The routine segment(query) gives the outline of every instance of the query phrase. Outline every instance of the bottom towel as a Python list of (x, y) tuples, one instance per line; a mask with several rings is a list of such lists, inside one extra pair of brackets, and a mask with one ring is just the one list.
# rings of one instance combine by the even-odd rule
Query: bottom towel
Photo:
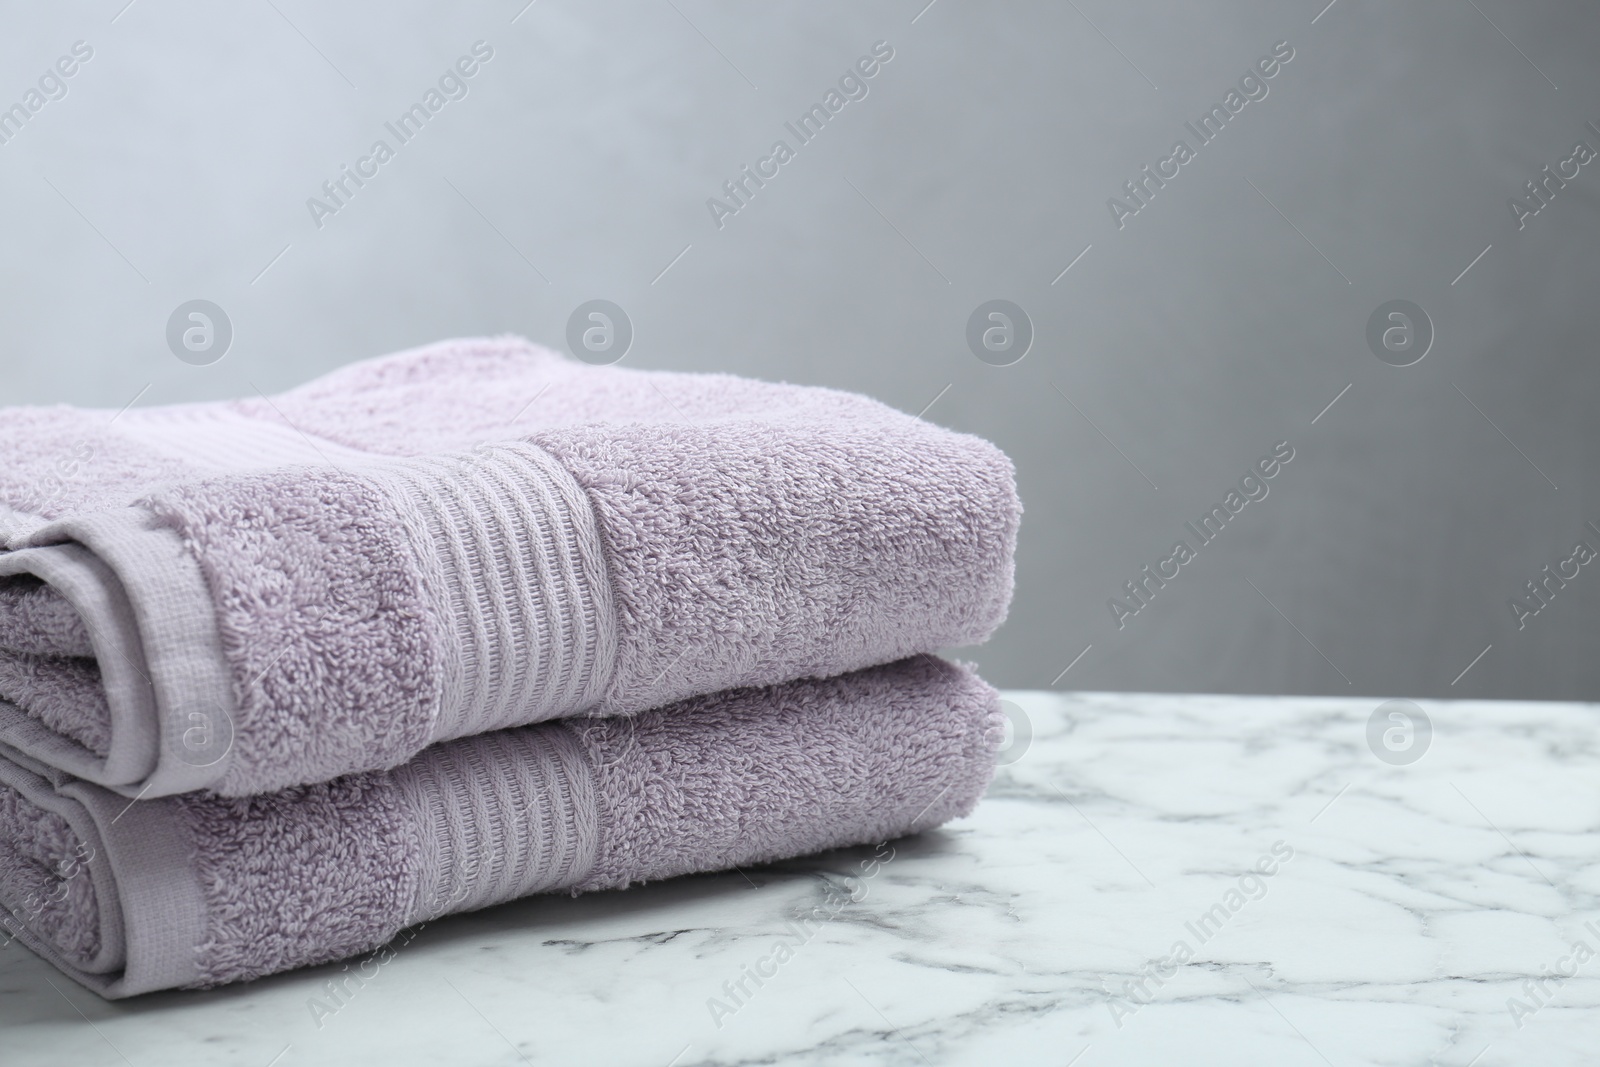
[(361, 954), (382, 946), (410, 925), (540, 892), (606, 889), (693, 872), (720, 870), (896, 837), (969, 813), (990, 780), (1003, 721), (996, 692), (968, 669), (928, 655), (831, 679), (724, 692), (629, 718), (563, 720), (441, 743), (399, 768), (243, 799), (196, 793), (137, 802), (19, 758), (0, 761), (0, 938), (16, 937), (82, 984), (110, 999), (167, 988), (212, 986)]

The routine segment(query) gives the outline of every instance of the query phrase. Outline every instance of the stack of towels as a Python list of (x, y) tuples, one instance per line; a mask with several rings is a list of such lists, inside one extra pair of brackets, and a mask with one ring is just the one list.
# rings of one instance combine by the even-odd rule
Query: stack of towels
[(969, 669), (929, 653), (984, 641), (1003, 619), (1011, 593), (1019, 507), (1011, 464), (994, 446), (843, 392), (726, 377), (587, 366), (514, 338), (452, 341), (357, 364), (275, 397), (117, 411), (61, 407), (0, 409), (0, 942), (14, 937), (104, 997), (231, 982), (368, 952), (421, 921), (541, 892), (603, 889), (885, 840), (968, 814), (989, 782), (1002, 725), (996, 693)]

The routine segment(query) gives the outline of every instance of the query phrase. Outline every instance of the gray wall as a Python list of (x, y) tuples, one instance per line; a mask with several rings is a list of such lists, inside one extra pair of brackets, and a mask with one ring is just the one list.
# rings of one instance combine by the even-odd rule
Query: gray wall
[[(95, 53), (0, 151), (5, 403), (160, 403), (279, 390), (345, 362), (446, 336), (513, 331), (559, 346), (572, 308), (595, 296), (621, 303), (638, 331), (626, 365), (742, 373), (862, 390), (929, 419), (993, 438), (1016, 459), (1027, 508), (1012, 621), (976, 658), (997, 684), (1044, 687), (1087, 647), (1060, 687), (1588, 698), (1600, 694), (1600, 566), (1586, 567), (1520, 630), (1507, 601), (1600, 521), (1593, 495), (1598, 162), (1586, 167), (1519, 231), (1507, 200), (1582, 139), (1600, 149), (1600, 12), (1581, 4), (1336, 2), (1110, 3), (711, 4), (705, 0), (505, 4), (107, 3), (7, 6), (0, 20), (0, 98), (17, 100), (78, 39)], [(316, 226), (305, 203), (480, 38), (495, 56), (339, 213)], [(739, 213), (715, 226), (705, 201), (776, 139), (879, 39), (895, 56)], [(1121, 630), (1106, 603), (1142, 566), (1167, 556), (1184, 530), (1280, 440), (1295, 458)], [(1156, 163), (1248, 68), (1284, 39), (1295, 57), (1121, 229), (1106, 204), (1143, 165)], [(220, 303), (236, 329), (226, 358), (198, 368), (174, 359), (163, 338), (169, 312), (196, 296)], [(980, 363), (964, 340), (969, 312), (991, 297), (1016, 301), (1034, 324), (1033, 348), (1013, 366)], [(1366, 343), (1368, 316), (1393, 298), (1419, 303), (1436, 331), (1426, 358), (1406, 368), (1381, 363)]]

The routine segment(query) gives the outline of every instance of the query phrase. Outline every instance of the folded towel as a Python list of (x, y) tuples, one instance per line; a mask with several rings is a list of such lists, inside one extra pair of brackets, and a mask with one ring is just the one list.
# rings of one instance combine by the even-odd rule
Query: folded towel
[(32, 762), (0, 759), (0, 898), (5, 928), (84, 985), (111, 999), (166, 988), (216, 985), (369, 952), (418, 922), (539, 892), (623, 887), (646, 880), (765, 862), (835, 847), (872, 843), (934, 826), (970, 811), (991, 777), (1002, 720), (996, 693), (969, 670), (928, 655), (831, 679), (725, 692), (627, 718), (569, 719), (455, 740), (431, 748), (403, 767), (240, 800), (203, 793), (135, 802)]
[(153, 798), (204, 789), (238, 797), (400, 765), (432, 743), (566, 716), (630, 714), (708, 692), (837, 674), (927, 651), (982, 642), (1001, 622), (1009, 600), (1019, 508), (1010, 461), (993, 446), (846, 392), (732, 378), (587, 366), (515, 339), (449, 342), (351, 366), (274, 398), (115, 412), (62, 408), (0, 411), (0, 519), (9, 547), (0, 565), (0, 750), (131, 796)]

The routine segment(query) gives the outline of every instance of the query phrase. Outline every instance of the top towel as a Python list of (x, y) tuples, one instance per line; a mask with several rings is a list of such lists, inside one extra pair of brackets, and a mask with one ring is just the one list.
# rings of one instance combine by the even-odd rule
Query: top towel
[(0, 411), (0, 537), (0, 745), (23, 760), (146, 798), (203, 789), (239, 796), (399, 765), (433, 742), (564, 716), (628, 714), (717, 690), (829, 676), (939, 648), (983, 642), (1002, 621), (1010, 598), (1019, 507), (1011, 464), (996, 447), (845, 392), (736, 378), (589, 366), (514, 338), (451, 341), (355, 364), (276, 397), (140, 409), (13, 408)]

